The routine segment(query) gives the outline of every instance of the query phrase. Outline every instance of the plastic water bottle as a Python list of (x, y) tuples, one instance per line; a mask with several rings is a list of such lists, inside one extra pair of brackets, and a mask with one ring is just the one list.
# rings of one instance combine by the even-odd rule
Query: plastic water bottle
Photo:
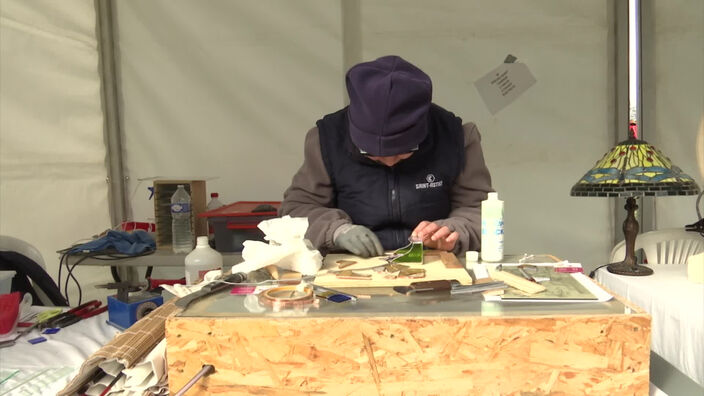
[(481, 202), (481, 260), (487, 262), (497, 262), (503, 260), (504, 248), (504, 224), (503, 220), (504, 208), (504, 202), (498, 199), (498, 193), (494, 192), (490, 192), (487, 199)]
[(208, 236), (199, 236), (197, 239), (197, 243), (195, 249), (188, 254), (185, 259), (185, 276), (187, 285), (191, 285), (197, 282), (209, 271), (214, 270), (221, 269), (223, 264), (223, 259), (221, 254), (209, 246), (208, 240)]
[(193, 234), (191, 226), (191, 201), (190, 196), (183, 185), (178, 185), (176, 192), (172, 195), (171, 202), (172, 232), (172, 247), (174, 253), (189, 253), (193, 248)]
[[(210, 194), (211, 198), (207, 205), (207, 211), (214, 210), (224, 206), (219, 199), (219, 195), (216, 191)], [(210, 224), (208, 224), (208, 239), (211, 247), (215, 247), (214, 241), (215, 239), (214, 231), (214, 227)]]

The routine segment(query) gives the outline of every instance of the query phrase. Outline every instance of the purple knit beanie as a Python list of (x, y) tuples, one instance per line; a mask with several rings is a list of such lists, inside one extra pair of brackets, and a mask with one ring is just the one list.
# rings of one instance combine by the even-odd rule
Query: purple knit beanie
[(390, 156), (409, 152), (416, 148), (427, 136), (427, 120), (432, 94), (432, 84), (428, 75), (418, 68), (397, 56), (385, 56), (370, 62), (366, 62), (355, 65), (347, 72), (346, 83), (350, 101), (348, 113), (350, 135), (353, 142), (358, 148), (373, 156)]

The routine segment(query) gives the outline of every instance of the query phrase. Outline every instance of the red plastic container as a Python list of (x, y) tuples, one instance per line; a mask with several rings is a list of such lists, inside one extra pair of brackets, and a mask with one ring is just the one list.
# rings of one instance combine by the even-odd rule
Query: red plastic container
[(149, 232), (156, 232), (156, 226), (154, 223), (142, 222), (135, 222), (133, 221), (127, 222), (126, 221), (121, 223), (121, 231), (128, 231), (143, 230)]
[(22, 297), (21, 292), (13, 292), (6, 294), (0, 294), (0, 334), (6, 334), (13, 330), (18, 318), (20, 302)]
[(256, 227), (262, 221), (277, 217), (277, 212), (281, 203), (280, 201), (239, 201), (213, 210), (201, 213), (197, 216), (207, 218), (209, 224), (213, 227), (215, 236), (215, 249), (221, 252), (240, 252), (243, 248), (243, 242), (246, 240), (258, 240), (263, 241), (264, 233)]

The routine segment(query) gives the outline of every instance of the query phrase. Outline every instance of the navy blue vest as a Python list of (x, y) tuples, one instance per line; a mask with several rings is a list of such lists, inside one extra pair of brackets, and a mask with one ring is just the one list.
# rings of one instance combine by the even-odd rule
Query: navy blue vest
[(425, 220), (432, 221), (448, 217), (451, 209), (451, 190), (455, 180), (464, 167), (464, 136), (461, 119), (433, 103), (429, 112), (429, 134), (412, 156), (391, 167), (373, 161), (361, 154), (349, 137), (347, 115), (347, 108), (325, 116), (317, 122), (323, 160), (332, 183), (335, 194), (335, 206), (348, 214), (354, 224), (364, 225), (374, 231), (386, 250), (395, 249), (406, 245), (411, 232), (419, 222)]

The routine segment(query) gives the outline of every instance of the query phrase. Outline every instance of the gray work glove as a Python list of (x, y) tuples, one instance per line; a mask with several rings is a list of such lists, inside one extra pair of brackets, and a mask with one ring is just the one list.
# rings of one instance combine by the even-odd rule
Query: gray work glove
[(369, 228), (359, 225), (351, 225), (347, 224), (340, 227), (339, 233), (336, 230), (334, 242), (337, 247), (348, 251), (360, 257), (370, 257), (383, 255), (383, 248), (377, 236)]

